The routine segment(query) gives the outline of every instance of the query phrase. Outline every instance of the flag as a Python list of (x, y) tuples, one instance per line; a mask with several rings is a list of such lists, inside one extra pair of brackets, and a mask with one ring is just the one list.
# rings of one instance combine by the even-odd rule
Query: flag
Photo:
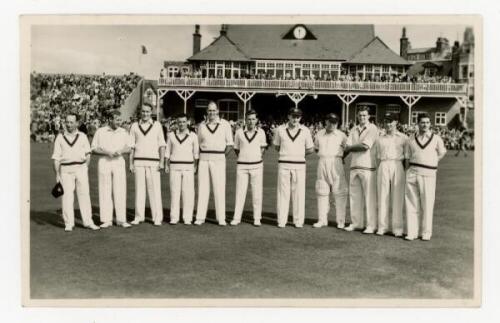
[(149, 54), (148, 53), (147, 49), (145, 45), (141, 45), (141, 48), (142, 54), (147, 55), (145, 54)]

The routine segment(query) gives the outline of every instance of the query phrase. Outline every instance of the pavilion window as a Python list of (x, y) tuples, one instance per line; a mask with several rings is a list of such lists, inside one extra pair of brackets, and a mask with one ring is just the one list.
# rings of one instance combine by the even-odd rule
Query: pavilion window
[(303, 64), (302, 69), (302, 76), (305, 76), (310, 77), (311, 73), (311, 64)]
[(289, 79), (293, 78), (293, 64), (289, 63), (285, 63), (285, 78), (289, 78)]

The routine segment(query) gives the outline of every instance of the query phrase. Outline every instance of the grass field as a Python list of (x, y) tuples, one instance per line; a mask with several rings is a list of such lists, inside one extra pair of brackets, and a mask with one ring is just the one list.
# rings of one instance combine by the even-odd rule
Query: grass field
[[(200, 227), (179, 225), (156, 227), (147, 223), (127, 229), (114, 227), (94, 232), (82, 228), (80, 218), (77, 212), (77, 228), (71, 233), (64, 232), (59, 199), (55, 200), (49, 194), (54, 182), (49, 145), (31, 143), (30, 292), (33, 299), (63, 298), (338, 298), (471, 298), (473, 294), (473, 236), (474, 232), (473, 193), (473, 156), (454, 158), (451, 151), (441, 163), (438, 175), (433, 238), (428, 243), (420, 240), (411, 242), (389, 236), (364, 235), (359, 232), (346, 232), (332, 227), (315, 229), (310, 226), (316, 219), (316, 203), (314, 189), (316, 156), (309, 158), (307, 171), (306, 226), (300, 230), (290, 226), (285, 229), (276, 228), (276, 154), (270, 151), (266, 154), (264, 182), (263, 227), (257, 228), (251, 225), (251, 207), (248, 195), (244, 222), (237, 227), (220, 227), (216, 225), (212, 201), (209, 208), (208, 223)], [(229, 220), (234, 206), (235, 164), (232, 156), (227, 162), (227, 207)], [(98, 209), (96, 163), (93, 159), (90, 171), (90, 183), (95, 222), (99, 224)], [(165, 222), (168, 220), (170, 202), (167, 175), (162, 175)], [(128, 176), (128, 220), (133, 219), (133, 176)]]

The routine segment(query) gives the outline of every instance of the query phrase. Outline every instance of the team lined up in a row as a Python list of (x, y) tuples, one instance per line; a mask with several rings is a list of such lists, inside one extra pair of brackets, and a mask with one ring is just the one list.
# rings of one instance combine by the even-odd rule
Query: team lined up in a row
[[(126, 167), (123, 155), (130, 152), (130, 171), (135, 174), (135, 217), (131, 224), (138, 224), (144, 221), (146, 190), (148, 196), (154, 225), (161, 225), (163, 220), (160, 174), (162, 170), (170, 174), (171, 209), (170, 224), (179, 222), (181, 195), (184, 224), (192, 224), (194, 208), (194, 176), (198, 171), (198, 200), (195, 224), (200, 225), (205, 222), (211, 186), (214, 191), (216, 217), (219, 225), (226, 225), (225, 197), (226, 156), (233, 148), (237, 155), (236, 203), (231, 226), (240, 223), (249, 181), (252, 191), (254, 225), (259, 226), (261, 222), (263, 179), (263, 154), (267, 145), (264, 132), (256, 126), (258, 121), (255, 111), (247, 112), (245, 129), (238, 129), (233, 138), (229, 123), (218, 117), (218, 106), (213, 101), (207, 107), (207, 120), (202, 122), (195, 133), (189, 131), (185, 114), (177, 117), (178, 130), (169, 133), (166, 143), (160, 124), (151, 119), (151, 107), (145, 104), (141, 110), (141, 120), (133, 124), (129, 133), (120, 126), (120, 118), (117, 113), (110, 117), (109, 124), (96, 131), (91, 147), (84, 133), (78, 133), (76, 115), (66, 116), (67, 131), (56, 138), (53, 156), (56, 179), (63, 187), (62, 209), (66, 232), (74, 228), (74, 192), (76, 188), (84, 226), (94, 230), (111, 226), (114, 206), (118, 226), (130, 227), (126, 220)], [(384, 123), (386, 133), (380, 136), (376, 127), (369, 122), (368, 110), (358, 110), (358, 124), (348, 137), (337, 128), (339, 121), (336, 115), (330, 113), (325, 120), (326, 127), (317, 134), (314, 141), (308, 128), (299, 124), (303, 113), (294, 107), (289, 111), (287, 124), (276, 129), (272, 143), (279, 152), (277, 194), (277, 221), (279, 227), (285, 227), (288, 219), (290, 198), (293, 206), (293, 222), (296, 227), (303, 227), (305, 215), (305, 199), (306, 155), (316, 151), (319, 157), (315, 187), (318, 206), (318, 222), (313, 225), (317, 228), (328, 225), (329, 193), (334, 195), (337, 227), (350, 231), (363, 228), (365, 233), (386, 234), (392, 226), (392, 233), (400, 238), (406, 230), (406, 239), (411, 240), (421, 236), (424, 241), (431, 239), (437, 164), (446, 152), (442, 139), (430, 131), (430, 119), (428, 115), (420, 115), (418, 119), (419, 132), (410, 139), (396, 130), (397, 121), (387, 114)], [(103, 224), (99, 227), (92, 221), (88, 180), (88, 164), (92, 153), (99, 155), (98, 166), (100, 217)], [(349, 185), (345, 177), (343, 159), (349, 152), (352, 156), (350, 166)], [(351, 223), (345, 228), (347, 199), (349, 195)], [(406, 204), (406, 228), (403, 227), (403, 208)], [(387, 222), (392, 209), (392, 224)]]

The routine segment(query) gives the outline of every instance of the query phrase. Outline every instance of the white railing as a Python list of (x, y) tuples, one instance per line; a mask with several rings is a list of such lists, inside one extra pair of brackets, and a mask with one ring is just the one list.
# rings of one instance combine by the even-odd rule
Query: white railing
[(312, 91), (317, 90), (351, 91), (386, 92), (404, 92), (427, 93), (442, 93), (463, 94), (467, 94), (467, 84), (447, 83), (422, 83), (400, 82), (368, 82), (346, 81), (299, 80), (275, 80), (253, 79), (230, 79), (208, 78), (161, 78), (158, 82), (158, 86), (175, 87), (214, 88), (256, 89), (295, 90), (308, 90)]

